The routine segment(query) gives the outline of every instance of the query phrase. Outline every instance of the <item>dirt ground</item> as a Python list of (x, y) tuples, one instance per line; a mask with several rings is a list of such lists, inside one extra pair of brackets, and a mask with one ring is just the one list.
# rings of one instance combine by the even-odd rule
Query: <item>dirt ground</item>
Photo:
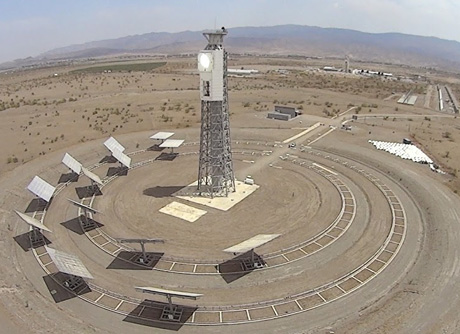
[[(65, 199), (75, 197), (75, 188), (87, 185), (85, 177), (68, 187), (52, 202), (45, 221), (53, 231), (53, 247), (77, 254), (96, 276), (95, 283), (123, 295), (144, 298), (130, 287), (137, 285), (159, 285), (165, 288), (199, 291), (204, 294), (201, 305), (236, 305), (280, 298), (338, 279), (377, 251), (388, 233), (391, 213), (384, 196), (370, 181), (341, 164), (301, 152), (302, 144), (334, 154), (378, 175), (403, 202), (408, 220), (408, 235), (400, 253), (382, 274), (352, 294), (319, 308), (292, 317), (247, 325), (246, 333), (408, 333), (457, 332), (459, 320), (454, 310), (460, 303), (460, 298), (450, 292), (459, 287), (456, 245), (460, 238), (457, 226), (459, 214), (460, 122), (456, 115), (437, 112), (434, 94), (426, 94), (429, 85), (448, 83), (456, 93), (460, 80), (454, 75), (398, 66), (359, 63), (359, 67), (395, 73), (393, 79), (372, 78), (341, 73), (326, 73), (316, 68), (331, 64), (340, 67), (340, 61), (271, 58), (231, 57), (230, 68), (254, 68), (261, 71), (252, 77), (229, 77), (229, 88), (233, 149), (239, 151), (275, 151), (271, 156), (234, 154), (235, 171), (240, 178), (250, 173), (262, 187), (227, 213), (199, 205), (192, 205), (209, 213), (193, 224), (159, 213), (158, 209), (170, 202), (172, 198), (158, 193), (158, 188), (180, 188), (196, 180), (197, 155), (181, 156), (173, 161), (162, 161), (134, 170), (107, 185), (94, 203), (103, 213), (98, 219), (106, 233), (114, 237), (161, 237), (168, 241), (163, 247), (153, 246), (148, 249), (183, 258), (206, 260), (228, 260), (220, 250), (258, 233), (281, 233), (282, 237), (259, 250), (263, 254), (284, 248), (314, 236), (331, 223), (341, 210), (341, 200), (337, 190), (327, 179), (308, 169), (279, 159), (287, 154), (309, 159), (337, 172), (356, 197), (358, 210), (352, 226), (339, 241), (312, 256), (278, 268), (252, 273), (228, 285), (219, 275), (206, 278), (153, 271), (107, 270), (114, 258), (95, 247), (84, 235), (72, 232), (65, 223), (75, 218), (75, 210)], [(0, 318), (4, 324), (0, 333), (21, 333), (27, 328), (32, 333), (116, 333), (121, 332), (144, 333), (153, 329), (120, 321), (120, 316), (77, 299), (55, 303), (44, 281), (43, 272), (30, 252), (22, 251), (14, 237), (26, 232), (26, 227), (13, 216), (12, 210), (24, 210), (32, 198), (25, 188), (35, 174), (54, 184), (67, 169), (59, 162), (68, 151), (88, 167), (108, 155), (101, 141), (113, 134), (130, 152), (151, 146), (150, 134), (160, 130), (171, 130), (189, 143), (198, 141), (200, 114), (198, 84), (194, 58), (168, 59), (166, 65), (148, 72), (74, 73), (74, 69), (87, 66), (32, 70), (0, 75), (0, 147), (3, 153), (0, 162), (1, 258)], [(427, 166), (401, 160), (387, 153), (375, 150), (368, 140), (400, 141), (409, 137), (437, 163), (446, 175), (434, 173)], [(304, 114), (288, 122), (270, 120), (265, 117), (276, 105), (296, 106)], [(302, 131), (317, 122), (325, 124), (298, 140), (296, 149), (272, 146)], [(244, 327), (204, 327), (184, 326), (179, 330), (184, 333), (231, 333)], [(416, 106), (399, 105), (396, 100), (411, 89), (420, 97)], [(148, 151), (132, 157), (134, 162), (151, 158), (160, 153)], [(115, 165), (103, 165), (93, 171), (104, 178)], [(354, 114), (359, 118), (349, 122), (352, 131), (340, 130), (341, 123)], [(182, 148), (178, 152), (198, 151), (197, 144)], [(280, 168), (266, 167), (271, 163)]]
[[(0, 93), (0, 109), (2, 113), (2, 121), (0, 125), (0, 139), (3, 144), (0, 171), (10, 170), (20, 164), (57, 150), (90, 140), (116, 135), (153, 129), (196, 127), (200, 120), (200, 115), (195, 62), (194, 58), (170, 59), (165, 66), (146, 72), (76, 73), (69, 67), (1, 74)], [(428, 81), (438, 82), (444, 76), (445, 81), (457, 82), (455, 76), (446, 79), (444, 73), (435, 73), (430, 77), (417, 80), (411, 79), (426, 74), (421, 71), (386, 65), (379, 69), (412, 78), (406, 80), (371, 78), (340, 73), (327, 73), (317, 70), (328, 62), (315, 60), (231, 58), (230, 67), (257, 68), (261, 73), (253, 76), (229, 78), (231, 117), (237, 125), (238, 116), (253, 113), (262, 119), (276, 105), (288, 105), (296, 107), (309, 115), (332, 117), (356, 105), (360, 114), (430, 114), (429, 110), (422, 108)], [(459, 134), (458, 123), (447, 120), (440, 122), (431, 117), (408, 119), (405, 123), (410, 135), (431, 153), (435, 159), (453, 175), (457, 174), (460, 151), (455, 149)], [(412, 89), (419, 95), (418, 107), (398, 105), (395, 100)], [(365, 68), (374, 68), (376, 64), (355, 64)], [(394, 124), (386, 121), (385, 126), (391, 129)], [(436, 108), (436, 103), (431, 103), (430, 108)], [(403, 127), (399, 120), (397, 127)], [(279, 73), (280, 68), (287, 72)]]

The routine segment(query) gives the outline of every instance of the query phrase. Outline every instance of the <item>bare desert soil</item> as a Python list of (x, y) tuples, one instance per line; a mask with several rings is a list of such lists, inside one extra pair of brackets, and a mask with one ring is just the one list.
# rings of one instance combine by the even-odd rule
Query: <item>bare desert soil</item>
[[(342, 199), (337, 189), (328, 178), (291, 161), (299, 159), (325, 166), (330, 178), (336, 174), (350, 189), (356, 201), (356, 211), (350, 228), (335, 242), (312, 255), (282, 266), (251, 273), (231, 283), (225, 282), (220, 275), (208, 276), (175, 274), (167, 271), (108, 270), (114, 258), (95, 246), (83, 233), (77, 233), (67, 226), (75, 219), (75, 210), (65, 198), (75, 198), (76, 188), (89, 185), (84, 177), (67, 187), (51, 203), (45, 221), (52, 230), (52, 246), (78, 255), (95, 277), (94, 283), (119, 294), (133, 298), (146, 298), (132, 289), (134, 285), (156, 285), (164, 288), (195, 291), (205, 294), (201, 302), (186, 302), (203, 306), (250, 304), (292, 295), (338, 279), (378, 251), (390, 230), (392, 212), (383, 191), (349, 165), (354, 165), (374, 175), (393, 191), (404, 207), (407, 223), (404, 242), (392, 263), (369, 283), (345, 297), (298, 315), (247, 325), (206, 327), (184, 326), (178, 330), (184, 333), (370, 333), (457, 333), (460, 329), (457, 311), (460, 299), (455, 292), (460, 286), (458, 265), (460, 166), (460, 121), (456, 115), (437, 111), (436, 84), (450, 84), (455, 94), (460, 94), (460, 80), (458, 75), (402, 66), (359, 63), (350, 66), (394, 73), (394, 78), (367, 77), (343, 73), (327, 73), (317, 69), (327, 65), (342, 66), (338, 61), (285, 58), (231, 57), (229, 67), (258, 69), (259, 73), (252, 76), (229, 76), (229, 98), (233, 145), (234, 155), (235, 172), (239, 179), (251, 174), (262, 187), (228, 212), (193, 205), (209, 212), (193, 224), (159, 213), (160, 208), (172, 201), (170, 196), (158, 195), (154, 189), (180, 188), (195, 181), (199, 137), (200, 105), (195, 58), (166, 58), (166, 64), (153, 70), (91, 73), (83, 70), (93, 64), (22, 71), (0, 74), (0, 238), (1, 248), (0, 307), (1, 333), (124, 333), (171, 332), (166, 329), (128, 323), (119, 315), (75, 298), (56, 303), (31, 250), (22, 250), (17, 237), (28, 231), (11, 210), (24, 211), (33, 196), (24, 189), (35, 174), (55, 185), (66, 170), (60, 162), (65, 152), (71, 153), (86, 166), (95, 165), (108, 154), (101, 142), (112, 135), (125, 146), (127, 152), (145, 149), (153, 144), (148, 136), (160, 130), (170, 130), (190, 144), (179, 149), (180, 156), (175, 161), (161, 161), (133, 170), (104, 187), (102, 196), (96, 197), (95, 206), (105, 214), (96, 217), (104, 232), (113, 237), (161, 237), (169, 241), (162, 246), (149, 246), (148, 250), (164, 252), (166, 256), (203, 261), (228, 260), (222, 249), (259, 233), (281, 233), (281, 237), (260, 249), (261, 254), (268, 254), (312, 238), (330, 224), (349, 200)], [(433, 173), (428, 166), (402, 160), (387, 153), (375, 150), (368, 140), (400, 141), (409, 137), (434, 160), (446, 174)], [(267, 119), (267, 114), (276, 104), (297, 107), (304, 114), (288, 122)], [(323, 124), (294, 142), (298, 145), (293, 149), (278, 144), (318, 122)], [(396, 104), (399, 97), (411, 90), (419, 97), (415, 106)], [(133, 163), (155, 158), (161, 152), (147, 151), (133, 156)], [(115, 164), (107, 164), (94, 169), (95, 174), (106, 177)], [(352, 131), (339, 129), (346, 120)], [(303, 152), (310, 149), (319, 154)]]
[[(124, 72), (98, 73), (72, 72), (75, 68), (63, 68), (28, 71), (10, 74), (2, 74), (0, 88), (0, 109), (2, 113), (0, 140), (3, 144), (0, 171), (9, 170), (20, 164), (62, 148), (90, 140), (121, 134), (153, 129), (195, 127), (200, 121), (199, 99), (194, 59), (170, 59), (166, 65), (148, 72)], [(358, 106), (360, 114), (430, 114), (429, 110), (422, 107), (427, 87), (427, 81), (414, 81), (414, 69), (407, 70), (408, 80), (392, 80), (349, 75), (338, 73), (325, 73), (313, 69), (324, 64), (297, 60), (238, 58), (230, 61), (230, 67), (254, 68), (260, 70), (260, 74), (250, 77), (233, 77), (229, 78), (231, 115), (238, 123), (238, 117), (252, 113), (261, 118), (277, 104), (295, 106), (309, 115), (332, 117), (354, 106)], [(395, 117), (388, 117), (385, 128), (404, 128), (442, 164), (454, 175), (459, 168), (460, 152), (454, 148), (458, 139), (458, 123), (447, 120), (440, 122), (427, 116), (391, 122)], [(419, 97), (418, 108), (399, 105), (395, 103), (400, 96), (412, 89)], [(395, 75), (403, 73), (404, 69), (391, 67), (381, 69), (387, 71), (395, 70)], [(365, 68), (372, 68), (373, 64), (356, 64)], [(431, 80), (439, 82), (440, 73)], [(280, 68), (288, 72), (279, 73)], [(458, 80), (453, 76), (454, 85)], [(429, 104), (434, 109), (437, 105)]]

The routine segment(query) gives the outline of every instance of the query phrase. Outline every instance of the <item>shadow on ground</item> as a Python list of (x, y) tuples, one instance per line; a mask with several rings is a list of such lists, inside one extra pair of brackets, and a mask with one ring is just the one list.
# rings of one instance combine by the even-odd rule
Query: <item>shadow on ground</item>
[(147, 148), (147, 151), (160, 151), (160, 152), (164, 150), (165, 149), (158, 146), (160, 145), (156, 144), (154, 145), (150, 146), (152, 147)]
[(78, 198), (81, 199), (94, 196), (100, 196), (103, 194), (99, 187), (100, 186), (94, 185), (93, 186), (89, 185), (91, 186), (79, 187), (75, 188)]
[(124, 166), (122, 167), (110, 167), (107, 172), (106, 176), (110, 177), (113, 176), (117, 175), (120, 176), (126, 176), (128, 173), (128, 168)]
[(161, 317), (163, 310), (168, 304), (149, 300), (145, 300), (132, 311), (129, 314), (123, 321), (145, 326), (176, 331), (178, 331), (193, 314), (197, 309), (196, 307), (177, 305), (173, 305), (173, 306), (183, 310), (179, 321), (174, 321), (162, 320)]
[(159, 261), (164, 254), (165, 253), (151, 252), (146, 252), (146, 261), (143, 263), (141, 262), (142, 254), (143, 253), (134, 251), (133, 252), (125, 251), (121, 251), (113, 261), (108, 265), (107, 269), (137, 270), (151, 270)]
[(49, 203), (40, 198), (35, 198), (30, 202), (25, 211), (27, 213), (39, 211), (44, 211), (46, 207), (48, 204)]
[(108, 156), (104, 156), (99, 162), (100, 163), (113, 163), (117, 162), (117, 159), (111, 155), (106, 155)]
[(41, 232), (36, 232), (41, 240), (43, 237), (43, 241), (36, 243), (32, 246), (30, 235), (35, 232), (30, 231), (25, 233), (18, 235), (14, 237), (13, 238), (18, 245), (26, 252), (32, 249), (34, 249), (47, 245), (51, 244), (51, 241), (44, 236)]
[(160, 154), (155, 160), (162, 161), (173, 161), (178, 155), (178, 153), (166, 153), (164, 152)]
[(92, 291), (88, 285), (83, 280), (81, 285), (77, 291), (72, 291), (63, 286), (63, 285), (68, 275), (61, 273), (56, 273), (52, 274), (42, 277), (53, 299), (57, 303), (59, 303), (76, 297), (90, 292)]
[[(83, 232), (88, 232), (97, 228), (104, 226), (104, 225), (88, 217), (87, 219), (88, 223), (86, 223), (84, 215), (79, 216), (81, 217), (76, 217), (67, 221), (61, 223), (61, 225), (65, 227), (69, 230), (79, 235), (83, 235), (85, 233)], [(83, 228), (81, 222), (79, 221), (84, 222), (83, 226)]]
[(70, 182), (77, 182), (79, 178), (79, 175), (73, 172), (72, 173), (62, 174), (61, 175), (58, 181), (58, 184)]
[(160, 186), (156, 186), (156, 187), (144, 189), (143, 192), (144, 195), (153, 197), (158, 198), (170, 197), (175, 193), (186, 187), (187, 186), (165, 186), (167, 187)]
[[(251, 256), (251, 250), (234, 258), (220, 264), (216, 268), (223, 278), (228, 284), (243, 277), (252, 272), (255, 268), (244, 264), (252, 263)], [(258, 255), (254, 253), (254, 262), (265, 264), (262, 258)]]

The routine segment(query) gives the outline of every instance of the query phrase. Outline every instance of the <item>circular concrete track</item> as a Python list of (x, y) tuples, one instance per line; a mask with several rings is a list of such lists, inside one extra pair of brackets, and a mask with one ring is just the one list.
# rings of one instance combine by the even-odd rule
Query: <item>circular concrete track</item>
[[(345, 181), (341, 179), (340, 173), (315, 163), (316, 158), (328, 159), (332, 162), (347, 168), (352, 172), (365, 178), (384, 196), (392, 216), (382, 243), (376, 246), (376, 250), (368, 255), (366, 259), (340, 276), (305, 290), (295, 289), (281, 298), (264, 299), (242, 304), (232, 303), (232, 305), (218, 304), (197, 305), (186, 310), (189, 314), (186, 318), (185, 325), (227, 325), (263, 321), (289, 316), (310, 310), (332, 302), (347, 295), (363, 286), (385, 270), (396, 256), (404, 241), (407, 229), (405, 212), (402, 204), (395, 192), (373, 173), (350, 162), (345, 159), (317, 151), (302, 149), (298, 156), (281, 156), (279, 168), (287, 168), (292, 165), (319, 173), (336, 187), (342, 200), (342, 205), (339, 216), (325, 229), (319, 234), (299, 244), (289, 246), (285, 249), (274, 251), (267, 255), (267, 268), (275, 268), (282, 265), (289, 265), (330, 245), (347, 231), (355, 216), (356, 210), (355, 196)], [(83, 300), (108, 310), (144, 321), (159, 321), (159, 316), (164, 307), (163, 303), (142, 300), (119, 293), (94, 284), (89, 284), (91, 292), (78, 296)], [(98, 247), (113, 255), (124, 249), (112, 238), (100, 229), (85, 233)], [(55, 273), (56, 269), (44, 247), (34, 249), (34, 255), (47, 274)], [(178, 262), (173, 258), (165, 260), (170, 262), (168, 274), (187, 273), (201, 273), (196, 268), (201, 265), (216, 265), (199, 263), (181, 262), (189, 265), (193, 270), (173, 270)], [(267, 155), (267, 151), (241, 151), (235, 150), (234, 154)], [(153, 162), (154, 158), (136, 163), (133, 168), (139, 168)], [(43, 221), (46, 211), (36, 212), (35, 216)], [(115, 175), (105, 180), (106, 184), (116, 178)], [(283, 262), (273, 261), (271, 265), (270, 260), (284, 258)], [(64, 189), (65, 185), (58, 189), (56, 196)], [(133, 156), (143, 151), (131, 152)], [(85, 203), (92, 205), (92, 198)], [(97, 168), (101, 165), (94, 165), (92, 169)], [(187, 152), (182, 155), (195, 153)]]
[[(309, 165), (309, 168), (313, 170), (327, 179), (335, 186), (339, 193), (342, 201), (341, 209), (338, 216), (322, 231), (316, 235), (302, 242), (271, 253), (263, 254), (258, 254), (263, 257), (266, 266), (261, 269), (266, 269), (287, 264), (313, 254), (332, 243), (345, 233), (354, 219), (356, 212), (356, 207), (355, 198), (349, 187), (336, 176), (315, 165)], [(157, 259), (157, 263), (153, 269), (178, 273), (207, 275), (212, 274), (220, 274), (218, 265), (225, 260), (220, 259), (213, 262), (197, 263), (193, 259), (177, 258), (173, 256), (163, 256)], [(104, 232), (102, 228), (97, 228), (86, 229), (82, 221), (83, 210), (79, 209), (78, 213), (82, 229), (87, 237), (97, 246), (112, 256), (116, 256), (123, 251), (127, 251), (134, 252), (135, 250), (123, 244), (118, 243), (116, 239)], [(135, 169), (147, 165), (157, 160), (151, 159), (136, 163), (131, 169)], [(82, 199), (82, 203), (86, 205), (93, 206), (94, 196)], [(239, 270), (227, 270), (226, 274), (243, 272), (245, 270), (242, 268)], [(104, 185), (116, 179), (117, 175), (104, 180)], [(245, 154), (245, 151), (234, 151), (233, 154)], [(254, 151), (248, 154), (255, 155)]]

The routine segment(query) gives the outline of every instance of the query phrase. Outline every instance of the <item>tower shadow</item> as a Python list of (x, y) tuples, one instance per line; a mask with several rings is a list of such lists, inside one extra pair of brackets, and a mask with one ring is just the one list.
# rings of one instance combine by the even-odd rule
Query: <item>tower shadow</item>
[(143, 190), (143, 195), (159, 198), (170, 197), (177, 192), (186, 187), (187, 186), (155, 186), (157, 187), (148, 188)]

